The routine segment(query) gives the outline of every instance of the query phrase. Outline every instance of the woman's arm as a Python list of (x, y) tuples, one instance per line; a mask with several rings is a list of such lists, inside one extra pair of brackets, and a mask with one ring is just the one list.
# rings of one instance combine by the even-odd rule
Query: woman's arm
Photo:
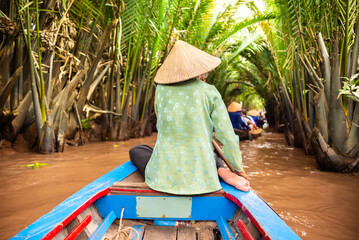
[(239, 139), (237, 135), (235, 135), (227, 110), (219, 92), (215, 88), (212, 98), (213, 110), (211, 114), (211, 118), (215, 129), (215, 135), (218, 140), (223, 144), (222, 150), (225, 157), (228, 161), (235, 169), (236, 171), (241, 172), (243, 171), (242, 163), (242, 159), (241, 152), (239, 146)]

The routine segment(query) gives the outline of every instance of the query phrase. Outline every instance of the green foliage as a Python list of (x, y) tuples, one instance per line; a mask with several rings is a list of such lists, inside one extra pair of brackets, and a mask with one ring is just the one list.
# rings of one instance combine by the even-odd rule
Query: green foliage
[(263, 110), (265, 108), (264, 105), (264, 99), (258, 95), (258, 94), (255, 88), (247, 85), (242, 85), (240, 89), (241, 93), (233, 98), (233, 101), (240, 102), (242, 102), (242, 108), (248, 110), (255, 109), (259, 110), (259, 109)]
[(91, 117), (86, 118), (82, 119), (81, 120), (81, 125), (83, 129), (90, 129), (92, 127), (90, 123), (91, 119), (92, 121)]
[[(35, 109), (47, 114), (45, 124), (41, 121), (37, 123), (39, 130), (44, 125), (52, 127), (54, 135), (46, 139), (56, 139), (57, 143), (63, 142), (63, 133), (70, 124), (69, 118), (75, 114), (81, 121), (81, 127), (87, 129), (91, 127), (89, 121), (93, 113), (102, 114), (101, 121), (102, 127), (113, 131), (102, 131), (115, 136), (103, 136), (103, 139), (123, 138), (118, 133), (126, 134), (126, 127), (140, 130), (145, 120), (151, 117), (155, 87), (153, 80), (157, 70), (164, 60), (173, 43), (179, 39), (186, 41), (205, 51), (222, 59), (222, 63), (210, 76), (207, 82), (216, 85), (226, 102), (236, 98), (238, 94), (245, 94), (248, 90), (254, 96), (258, 95), (263, 98), (271, 94), (273, 90), (272, 84), (266, 84), (268, 77), (277, 85), (277, 74), (267, 74), (273, 67), (268, 59), (259, 63), (254, 62), (266, 57), (262, 31), (260, 24), (274, 18), (274, 14), (259, 12), (254, 1), (180, 0), (93, 0), (71, 1), (67, 0), (55, 1), (17, 1), (17, 24), (24, 29), (18, 37), (24, 37), (28, 45), (28, 53), (30, 61), (37, 60), (30, 68), (31, 74), (25, 72), (24, 76), (31, 76), (32, 84), (24, 81), (23, 98), (31, 85), (37, 98), (33, 97)], [(250, 14), (243, 17), (240, 11), (246, 8)], [(14, 55), (10, 62), (14, 64), (21, 61)], [(18, 49), (13, 49), (12, 53), (19, 53)], [(15, 65), (8, 69), (17, 69)], [(38, 54), (33, 59), (32, 53)], [(45, 104), (46, 112), (42, 111)], [(48, 91), (44, 90), (46, 84)], [(37, 79), (38, 72), (40, 81)]]
[[(326, 143), (341, 155), (355, 157), (359, 150), (354, 148), (358, 143), (356, 123), (358, 116), (358, 83), (357, 76), (352, 76), (357, 73), (359, 22), (359, 0), (279, 0), (272, 11), (279, 13), (277, 21), (261, 24), (266, 36), (266, 42), (271, 53), (275, 69), (270, 70), (277, 82), (274, 86), (274, 95), (278, 104), (282, 104), (282, 110), (288, 124), (287, 126), (293, 126), (293, 121), (297, 109), (307, 122), (311, 128), (316, 127)], [(329, 166), (320, 166), (325, 170)], [(290, 128), (290, 132), (294, 133), (294, 129)]]
[(356, 74), (349, 79), (349, 78), (343, 78), (346, 80), (343, 82), (343, 86), (342, 89), (339, 89), (339, 93), (338, 98), (342, 95), (345, 95), (357, 102), (359, 102), (359, 74)]

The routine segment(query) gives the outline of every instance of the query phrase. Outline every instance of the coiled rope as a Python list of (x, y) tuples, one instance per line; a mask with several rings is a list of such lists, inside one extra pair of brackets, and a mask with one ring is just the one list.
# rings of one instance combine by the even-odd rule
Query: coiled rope
[[(136, 240), (139, 240), (140, 238), (139, 234), (137, 230), (131, 227), (127, 227), (122, 229), (123, 225), (122, 222), (124, 209), (123, 207), (121, 213), (120, 221), (117, 233), (114, 234), (111, 238), (111, 240), (127, 240), (131, 232), (132, 232), (136, 233), (137, 237)], [(110, 239), (105, 239), (108, 240)]]

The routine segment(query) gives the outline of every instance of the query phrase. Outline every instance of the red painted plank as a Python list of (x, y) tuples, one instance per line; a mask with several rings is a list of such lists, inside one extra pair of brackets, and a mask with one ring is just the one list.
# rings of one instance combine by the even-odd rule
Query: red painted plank
[(236, 224), (237, 224), (238, 227), (242, 234), (246, 240), (254, 240), (254, 239), (250, 232), (246, 226), (243, 222), (243, 221), (239, 219)]
[(108, 188), (101, 191), (96, 194), (77, 209), (65, 219), (60, 223), (46, 235), (41, 239), (44, 240), (49, 240), (53, 238), (55, 236), (70, 222), (84, 210), (88, 207), (94, 202), (98, 199), (108, 194), (109, 190), (109, 188)]
[[(110, 187), (109, 189), (110, 193), (113, 192), (123, 192), (140, 193), (163, 193), (158, 191), (150, 189), (132, 189), (121, 187)], [(212, 195), (221, 194), (225, 195), (226, 192), (222, 190), (217, 191), (212, 193), (203, 194), (206, 195)]]
[(249, 217), (252, 222), (264, 237), (267, 240), (271, 240), (273, 239), (269, 236), (267, 234), (257, 221), (253, 216), (239, 200), (235, 197), (230, 194), (226, 193), (225, 196), (225, 197), (229, 199), (240, 207), (245, 214)]
[(83, 230), (91, 221), (92, 220), (92, 216), (89, 214), (72, 230), (65, 239), (66, 240), (72, 240), (76, 239), (76, 238)]
[(111, 191), (129, 192), (142, 193), (158, 193), (158, 191), (147, 189), (127, 189), (123, 188), (111, 187), (110, 190)]

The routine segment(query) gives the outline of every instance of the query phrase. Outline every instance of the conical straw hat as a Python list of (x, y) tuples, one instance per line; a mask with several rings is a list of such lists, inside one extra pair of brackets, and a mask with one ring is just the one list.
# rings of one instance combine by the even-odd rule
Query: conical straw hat
[(221, 63), (220, 59), (209, 54), (183, 41), (178, 40), (165, 60), (162, 66), (158, 70), (156, 75), (154, 81), (159, 84), (170, 84), (188, 80), (210, 71), (217, 67)]
[(241, 104), (236, 102), (232, 102), (228, 107), (228, 111), (231, 112), (235, 112), (240, 111), (242, 110), (242, 106)]
[(257, 110), (251, 110), (247, 112), (248, 115), (253, 116), (258, 116), (259, 115), (259, 111)]

